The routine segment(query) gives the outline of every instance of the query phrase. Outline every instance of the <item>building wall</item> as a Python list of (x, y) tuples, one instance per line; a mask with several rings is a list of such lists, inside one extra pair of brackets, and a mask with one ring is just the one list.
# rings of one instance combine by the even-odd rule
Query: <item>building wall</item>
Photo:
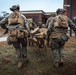
[(44, 15), (40, 13), (38, 14), (22, 14), (26, 16), (26, 18), (33, 18), (33, 21), (36, 23), (40, 22), (45, 23), (45, 15)]
[(38, 23), (39, 22), (43, 22), (41, 23), (45, 24), (47, 20), (50, 16), (51, 15), (45, 15), (41, 13), (38, 13), (34, 14), (22, 14), (25, 15), (27, 19), (29, 18), (33, 18), (33, 20), (37, 25)]
[[(76, 0), (72, 0), (72, 18), (75, 17), (76, 17)], [(66, 14), (69, 18), (70, 16), (70, 7), (64, 7), (66, 10)], [(65, 4), (70, 5), (70, 0), (64, 0), (64, 6)]]
[(73, 9), (72, 13), (73, 11), (73, 18), (75, 16), (76, 18), (76, 0), (73, 0), (73, 7), (72, 7)]
[[(70, 16), (70, 7), (68, 7), (64, 6), (64, 7), (66, 10), (66, 14), (69, 18)], [(64, 0), (64, 5), (69, 5), (70, 4), (69, 0)]]

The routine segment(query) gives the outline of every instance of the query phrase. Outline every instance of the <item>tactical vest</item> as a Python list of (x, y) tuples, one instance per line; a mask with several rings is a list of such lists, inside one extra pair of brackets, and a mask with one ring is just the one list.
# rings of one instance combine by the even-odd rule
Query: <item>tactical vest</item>
[(12, 42), (17, 42), (18, 37), (19, 38), (23, 38), (28, 37), (28, 33), (26, 29), (25, 31), (24, 24), (24, 20), (20, 13), (16, 12), (18, 13), (13, 13), (9, 16), (8, 20), (9, 34), (11, 43)]
[(59, 27), (68, 28), (68, 20), (67, 16), (63, 15), (60, 15), (56, 16), (56, 21), (55, 19), (54, 27)]
[(8, 19), (8, 25), (14, 25), (21, 24), (23, 27), (24, 23), (24, 20), (19, 12), (14, 12), (16, 13), (11, 13), (11, 14)]
[(58, 15), (57, 17), (56, 15), (56, 19), (54, 24), (53, 31), (51, 34), (51, 38), (57, 38), (61, 36), (65, 33), (66, 35), (68, 28), (68, 20), (67, 16), (63, 15)]

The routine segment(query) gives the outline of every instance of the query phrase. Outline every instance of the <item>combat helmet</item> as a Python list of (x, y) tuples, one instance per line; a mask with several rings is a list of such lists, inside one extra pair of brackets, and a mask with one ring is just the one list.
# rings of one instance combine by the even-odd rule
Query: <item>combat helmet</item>
[(57, 14), (62, 13), (64, 14), (66, 11), (65, 9), (58, 8), (56, 12)]
[(50, 16), (55, 17), (56, 15), (56, 13), (51, 13)]
[(20, 9), (19, 5), (14, 5), (9, 9), (12, 11), (16, 10), (20, 10)]

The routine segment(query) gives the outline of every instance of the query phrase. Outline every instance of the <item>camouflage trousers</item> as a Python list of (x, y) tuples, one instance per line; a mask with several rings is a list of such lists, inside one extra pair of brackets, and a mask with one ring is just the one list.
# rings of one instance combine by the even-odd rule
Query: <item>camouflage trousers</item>
[(51, 40), (51, 44), (50, 45), (52, 50), (53, 60), (55, 62), (61, 60), (59, 59), (64, 57), (64, 46), (66, 41), (62, 40), (63, 39), (54, 38)]
[(27, 57), (27, 39), (25, 38), (19, 38), (18, 41), (13, 43), (13, 45), (16, 51), (16, 57), (17, 61), (22, 61), (24, 60), (22, 59)]

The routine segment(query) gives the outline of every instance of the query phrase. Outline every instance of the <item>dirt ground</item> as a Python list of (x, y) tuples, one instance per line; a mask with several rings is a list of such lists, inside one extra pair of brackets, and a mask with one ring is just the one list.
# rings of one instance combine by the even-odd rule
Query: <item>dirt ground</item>
[(30, 48), (28, 45), (28, 57), (29, 61), (28, 63), (24, 63), (23, 67), (21, 68), (23, 69), (19, 69), (18, 70), (17, 65), (15, 58), (15, 51), (12, 45), (10, 46), (9, 44), (9, 46), (5, 43), (7, 42), (0, 42), (0, 75), (76, 75), (76, 41), (75, 37), (71, 37), (68, 41), (67, 43), (66, 41), (65, 50), (65, 56), (64, 63), (63, 67), (61, 67), (57, 69), (52, 65), (52, 56), (51, 49), (49, 48), (47, 48), (47, 52), (44, 50), (43, 49), (39, 50), (38, 49), (36, 46), (32, 46), (34, 47), (30, 46)]

